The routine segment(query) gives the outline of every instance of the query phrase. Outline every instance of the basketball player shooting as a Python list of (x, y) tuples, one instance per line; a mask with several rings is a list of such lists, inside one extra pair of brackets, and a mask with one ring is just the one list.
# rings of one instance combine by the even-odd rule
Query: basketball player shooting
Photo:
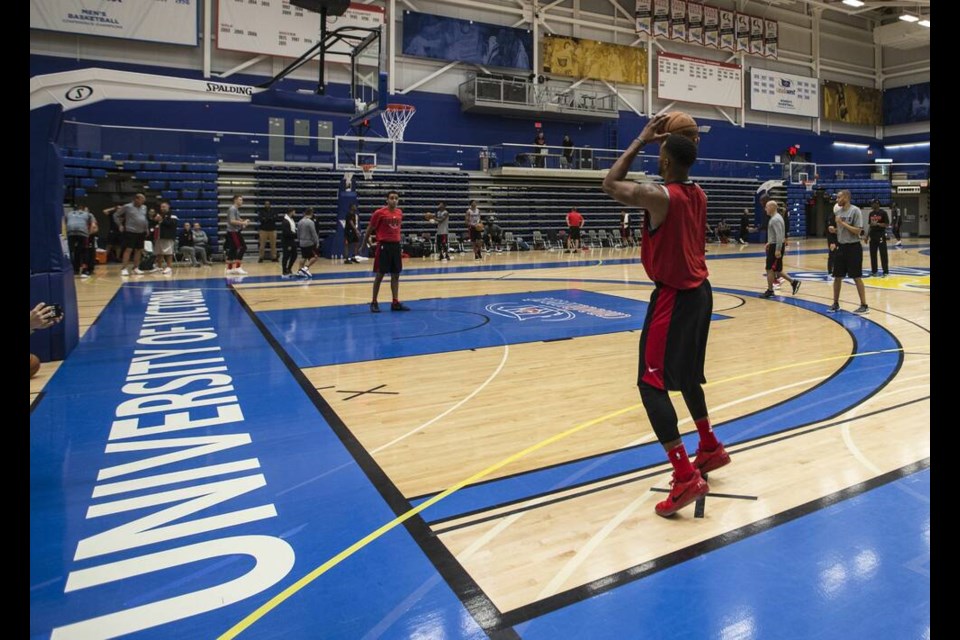
[[(647, 416), (673, 467), (671, 490), (666, 499), (655, 506), (657, 515), (668, 517), (710, 491), (704, 475), (729, 463), (730, 457), (712, 431), (703, 391), (705, 353), (712, 310), (712, 293), (705, 261), (706, 196), (703, 190), (689, 179), (689, 171), (696, 160), (698, 137), (695, 121), (685, 113), (655, 115), (609, 170), (603, 182), (604, 191), (623, 205), (646, 209), (642, 224), (641, 247), (644, 268), (655, 286), (648, 307), (639, 344), (638, 387)], [(627, 172), (640, 149), (649, 143), (659, 143), (659, 172), (664, 184), (636, 183), (626, 179)], [(694, 461), (690, 462), (679, 432), (677, 414), (667, 392), (679, 389), (701, 437)]]

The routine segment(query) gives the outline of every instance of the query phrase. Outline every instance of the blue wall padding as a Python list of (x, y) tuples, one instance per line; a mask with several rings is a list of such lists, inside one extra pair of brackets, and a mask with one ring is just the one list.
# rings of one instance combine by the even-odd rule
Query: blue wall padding
[(30, 111), (30, 258), (30, 308), (41, 302), (62, 304), (64, 311), (64, 320), (50, 329), (37, 332), (31, 336), (31, 351), (43, 361), (63, 360), (78, 342), (79, 336), (76, 293), (72, 270), (65, 259), (60, 235), (62, 222), (65, 182), (63, 160), (56, 142), (62, 121), (62, 108), (58, 105), (51, 105)]
[(60, 304), (64, 310), (64, 317), (61, 322), (49, 328), (36, 331), (30, 336), (30, 352), (36, 355), (43, 362), (64, 360), (77, 344), (79, 340), (79, 326), (76, 301), (76, 293), (74, 277), (71, 270), (61, 272), (30, 274), (30, 309), (40, 302), (51, 304)]

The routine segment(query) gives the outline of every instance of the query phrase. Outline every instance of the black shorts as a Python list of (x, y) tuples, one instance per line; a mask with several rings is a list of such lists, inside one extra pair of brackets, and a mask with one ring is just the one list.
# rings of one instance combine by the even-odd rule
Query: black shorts
[(317, 256), (317, 245), (312, 245), (308, 246), (300, 246), (301, 257), (305, 259), (309, 259), (313, 258)]
[(575, 240), (580, 240), (580, 227), (569, 226), (568, 231), (570, 239)]
[(122, 241), (122, 234), (119, 230), (113, 229), (108, 232), (107, 241), (108, 245), (121, 245)]
[(845, 243), (839, 244), (834, 259), (833, 276), (837, 278), (849, 277), (852, 278), (862, 278), (862, 272), (863, 250), (859, 242)]
[(769, 271), (771, 270), (779, 274), (782, 270), (782, 250), (780, 259), (775, 256), (776, 250), (776, 245), (771, 244), (766, 246), (766, 256), (765, 269)]
[(123, 245), (124, 249), (144, 249), (145, 234), (141, 233), (123, 232)]
[(402, 263), (401, 246), (399, 242), (384, 242), (382, 241), (378, 243), (374, 259), (373, 272), (381, 274), (399, 274), (402, 270)]
[(476, 228), (471, 226), (469, 231), (470, 237), (471, 242), (477, 242), (481, 241), (482, 237), (482, 231)]
[(351, 226), (347, 226), (344, 233), (346, 241), (349, 243), (359, 242), (360, 238), (358, 233), (355, 228)]
[(708, 280), (704, 280), (698, 287), (686, 290), (679, 290), (663, 285), (658, 285), (650, 300), (640, 339), (638, 374), (638, 385), (643, 381), (660, 390), (681, 390), (697, 384), (705, 384), (704, 367), (705, 355), (712, 312), (712, 289)]

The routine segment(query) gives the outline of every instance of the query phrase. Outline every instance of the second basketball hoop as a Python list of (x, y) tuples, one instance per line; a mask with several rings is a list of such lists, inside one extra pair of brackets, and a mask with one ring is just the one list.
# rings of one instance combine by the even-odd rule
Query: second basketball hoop
[(416, 110), (414, 106), (401, 104), (387, 104), (380, 114), (388, 136), (392, 140), (399, 141), (403, 141), (404, 132), (407, 125), (414, 115)]

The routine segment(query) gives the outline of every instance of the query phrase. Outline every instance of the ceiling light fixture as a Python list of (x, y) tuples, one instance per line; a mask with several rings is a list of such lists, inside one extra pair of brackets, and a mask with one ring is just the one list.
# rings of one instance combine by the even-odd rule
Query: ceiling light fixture
[(918, 22), (919, 25), (927, 28), (930, 28), (930, 23), (929, 19), (924, 19), (919, 21)]
[(916, 16), (911, 14), (905, 13), (899, 16), (900, 20), (913, 23), (921, 20)]
[(858, 8), (864, 6), (865, 2), (861, 0), (842, 0), (843, 4)]
[(832, 144), (839, 147), (858, 149), (868, 149), (869, 145), (865, 144), (853, 143), (834, 141)]

